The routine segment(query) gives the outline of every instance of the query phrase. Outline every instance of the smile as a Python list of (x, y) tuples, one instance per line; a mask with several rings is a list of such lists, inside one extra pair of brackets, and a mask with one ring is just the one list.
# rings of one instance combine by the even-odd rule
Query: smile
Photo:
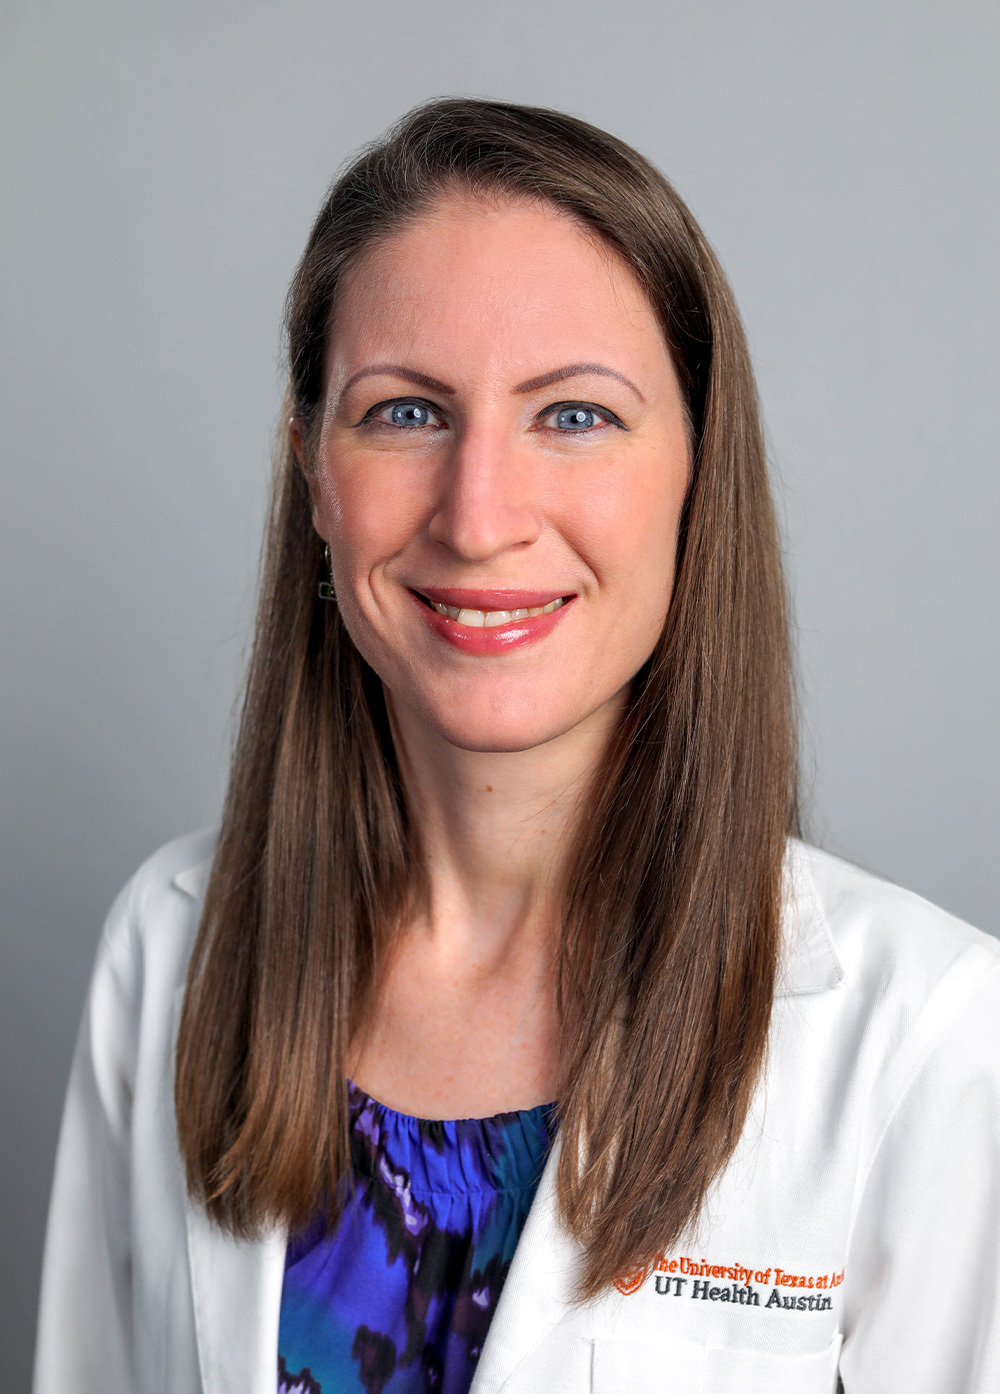
[(564, 600), (561, 596), (542, 606), (504, 610), (486, 610), (449, 606), (433, 601), (429, 602), (435, 611), (461, 625), (473, 628), (491, 628), (498, 627), (517, 621), (552, 613), (564, 604)]
[(429, 588), (410, 592), (431, 632), (451, 648), (470, 655), (496, 655), (539, 642), (549, 634), (569, 610), (576, 598), (575, 594), (565, 594), (493, 589), (481, 591)]

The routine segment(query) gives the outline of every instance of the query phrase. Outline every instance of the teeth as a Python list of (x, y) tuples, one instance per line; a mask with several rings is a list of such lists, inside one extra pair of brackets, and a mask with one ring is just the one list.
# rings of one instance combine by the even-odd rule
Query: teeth
[(563, 605), (563, 598), (558, 598), (543, 606), (523, 609), (492, 611), (447, 606), (436, 602), (431, 602), (434, 609), (440, 614), (468, 627), (497, 627), (521, 619), (552, 613)]

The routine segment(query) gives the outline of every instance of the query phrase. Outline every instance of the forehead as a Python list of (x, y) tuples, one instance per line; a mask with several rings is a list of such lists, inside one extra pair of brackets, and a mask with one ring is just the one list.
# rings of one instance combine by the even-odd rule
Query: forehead
[(360, 357), (434, 354), (439, 367), (469, 365), (524, 377), (552, 366), (550, 359), (606, 358), (609, 353), (633, 365), (662, 366), (669, 357), (657, 317), (636, 277), (619, 253), (571, 216), (543, 202), (505, 202), (468, 195), (450, 195), (367, 251), (349, 270), (340, 288), (331, 334), (329, 367), (341, 364), (346, 372)]

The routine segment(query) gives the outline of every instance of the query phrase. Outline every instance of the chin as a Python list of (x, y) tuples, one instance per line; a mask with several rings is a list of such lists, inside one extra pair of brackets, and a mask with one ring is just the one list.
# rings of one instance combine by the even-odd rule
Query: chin
[(494, 689), (487, 693), (459, 689), (444, 693), (423, 694), (423, 700), (413, 704), (420, 717), (439, 737), (458, 749), (483, 753), (510, 753), (526, 751), (543, 745), (572, 729), (590, 714), (590, 705), (567, 702), (565, 692), (554, 699), (553, 694), (511, 693), (506, 701)]
[(595, 665), (582, 674), (573, 663), (562, 663), (562, 672), (543, 671), (527, 674), (483, 673), (456, 675), (398, 670), (381, 675), (389, 707), (400, 726), (416, 735), (419, 727), (458, 750), (486, 754), (519, 753), (537, 749), (592, 722), (606, 733), (615, 720), (615, 709), (621, 706), (628, 684), (615, 684), (613, 674), (594, 672)]
[(562, 719), (548, 722), (535, 720), (527, 724), (523, 721), (488, 719), (477, 721), (464, 714), (457, 719), (436, 714), (430, 721), (441, 737), (456, 748), (478, 753), (516, 753), (536, 748), (556, 738), (577, 723), (571, 721), (567, 724), (564, 712)]

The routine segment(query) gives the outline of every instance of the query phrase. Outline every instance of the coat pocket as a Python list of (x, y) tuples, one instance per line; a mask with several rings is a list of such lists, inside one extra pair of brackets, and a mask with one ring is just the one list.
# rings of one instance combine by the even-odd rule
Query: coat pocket
[(766, 1394), (836, 1394), (838, 1383), (838, 1368), (842, 1337), (838, 1332), (824, 1350), (807, 1353), (778, 1353), (708, 1347), (706, 1353), (706, 1394)]
[(718, 1347), (685, 1341), (643, 1341), (597, 1338), (594, 1343), (592, 1394), (675, 1394), (680, 1390), (685, 1394), (836, 1394), (838, 1386), (838, 1366), (842, 1337), (838, 1332), (823, 1351), (804, 1353), (780, 1353)]
[(705, 1382), (707, 1347), (694, 1342), (671, 1339), (648, 1340), (596, 1338), (593, 1345), (592, 1394), (667, 1394), (702, 1394), (711, 1389)]

